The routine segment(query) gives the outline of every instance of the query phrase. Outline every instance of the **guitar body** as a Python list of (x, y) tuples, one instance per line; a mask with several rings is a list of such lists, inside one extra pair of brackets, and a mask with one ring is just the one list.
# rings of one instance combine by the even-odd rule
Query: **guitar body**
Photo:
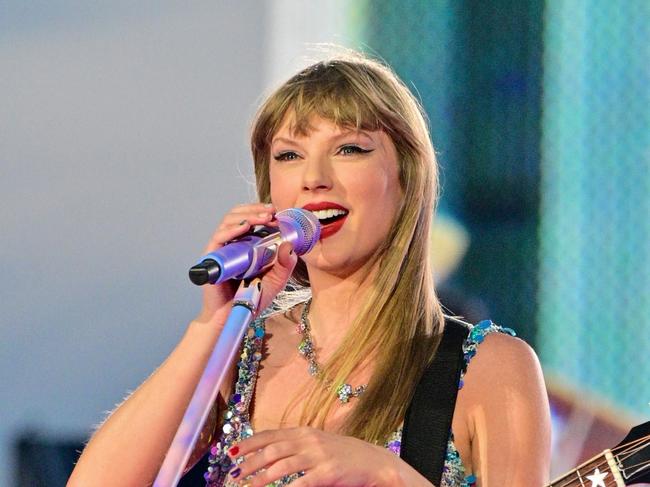
[(623, 440), (615, 447), (589, 460), (567, 474), (557, 479), (546, 487), (607, 487), (611, 486), (622, 487), (642, 483), (650, 483), (650, 421), (633, 428)]

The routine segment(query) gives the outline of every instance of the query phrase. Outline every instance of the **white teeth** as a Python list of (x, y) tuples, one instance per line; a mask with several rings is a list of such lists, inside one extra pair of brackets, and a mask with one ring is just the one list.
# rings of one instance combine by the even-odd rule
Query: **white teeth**
[(329, 209), (325, 210), (316, 210), (311, 212), (320, 220), (331, 218), (336, 216), (343, 215), (347, 214), (347, 211), (338, 209)]

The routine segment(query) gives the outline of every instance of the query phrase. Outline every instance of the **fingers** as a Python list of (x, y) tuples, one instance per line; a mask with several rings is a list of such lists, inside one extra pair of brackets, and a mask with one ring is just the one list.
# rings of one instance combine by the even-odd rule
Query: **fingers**
[(234, 208), (225, 216), (219, 228), (220, 229), (229, 227), (239, 225), (242, 220), (246, 220), (253, 224), (262, 224), (270, 222), (275, 212), (274, 205), (257, 203), (258, 204), (253, 204), (241, 205)]
[[(232, 459), (243, 457), (244, 461), (239, 464), (237, 469), (231, 471), (231, 475), (235, 472), (236, 478), (246, 485), (253, 487), (263, 487), (288, 475), (309, 470), (315, 467), (315, 456), (311, 455), (309, 445), (313, 446), (313, 441), (321, 432), (308, 427), (301, 427), (281, 430), (272, 430), (260, 432), (236, 445), (229, 450), (228, 454)], [(319, 452), (318, 448), (314, 452)]]
[(300, 470), (309, 469), (311, 465), (307, 455), (303, 455), (297, 450), (294, 442), (286, 441), (280, 441), (269, 445), (265, 448), (247, 455), (244, 461), (238, 465), (239, 470), (236, 474), (238, 479), (244, 479), (255, 474), (254, 478), (248, 479), (249, 484), (262, 487), (284, 476)]
[(234, 447), (229, 450), (228, 454), (233, 457), (254, 453), (275, 442), (285, 440), (290, 440), (295, 437), (301, 428), (289, 428), (281, 430), (269, 430), (260, 432), (242, 441)]
[(234, 208), (225, 216), (217, 229), (213, 234), (208, 244), (204, 249), (204, 253), (208, 253), (218, 249), (228, 242), (246, 233), (255, 225), (275, 225), (274, 219), (275, 209), (271, 204), (254, 203), (256, 204), (250, 204), (240, 205)]
[(304, 470), (300, 468), (307, 469), (303, 466), (306, 464), (306, 455), (304, 458), (298, 455), (282, 459), (271, 465), (266, 469), (256, 474), (251, 478), (247, 480), (245, 485), (249, 485), (251, 487), (264, 487), (277, 481), (287, 476), (298, 476), (303, 475)]
[(231, 448), (228, 452), (231, 459), (238, 458), (238, 466), (231, 472), (231, 476), (243, 485), (254, 487), (263, 487), (286, 476), (299, 477), (295, 482), (298, 486), (307, 487), (341, 485), (342, 478), (346, 480), (345, 485), (391, 485), (376, 466), (394, 462), (388, 469), (395, 468), (395, 463), (400, 461), (396, 456), (384, 449), (355, 438), (329, 433), (309, 426), (288, 429), (264, 431), (246, 439)]
[(233, 226), (228, 228), (217, 230), (212, 236), (208, 244), (203, 251), (203, 255), (214, 251), (222, 247), (227, 242), (247, 232), (251, 227), (247, 220), (242, 220), (238, 226)]

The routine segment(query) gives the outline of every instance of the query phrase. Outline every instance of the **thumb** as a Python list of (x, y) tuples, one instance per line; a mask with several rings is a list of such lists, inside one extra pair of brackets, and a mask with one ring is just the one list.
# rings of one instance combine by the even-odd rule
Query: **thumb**
[(292, 244), (288, 242), (284, 242), (279, 246), (277, 260), (273, 266), (264, 274), (262, 281), (263, 286), (264, 306), (268, 306), (277, 294), (285, 288), (286, 284), (290, 277), (297, 262), (297, 256), (293, 250)]
[(293, 245), (289, 242), (283, 242), (278, 250), (277, 261), (268, 273), (270, 278), (277, 283), (277, 285), (283, 289), (290, 277), (297, 262), (298, 258), (293, 248)]
[(293, 246), (291, 242), (283, 242), (280, 246), (278, 250), (278, 256), (276, 266), (280, 265), (279, 266), (283, 269), (288, 271), (287, 280), (296, 265), (298, 258), (294, 251)]

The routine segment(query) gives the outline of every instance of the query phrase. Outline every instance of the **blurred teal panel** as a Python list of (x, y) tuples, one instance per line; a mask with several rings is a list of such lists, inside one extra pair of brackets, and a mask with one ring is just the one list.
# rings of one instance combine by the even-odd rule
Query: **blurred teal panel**
[(650, 410), (650, 235), (650, 1), (601, 1), (551, 1), (547, 3), (544, 22), (544, 73), (541, 210), (539, 237), (540, 253), (538, 344), (544, 366), (574, 386), (596, 394), (633, 413), (646, 416)]

